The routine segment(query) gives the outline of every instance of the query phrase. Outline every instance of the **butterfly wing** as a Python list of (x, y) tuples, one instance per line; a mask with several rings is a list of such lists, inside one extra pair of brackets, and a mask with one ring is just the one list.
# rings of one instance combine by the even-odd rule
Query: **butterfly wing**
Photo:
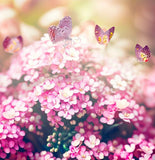
[(136, 56), (139, 61), (143, 61), (140, 54), (142, 49), (144, 49), (138, 44), (136, 44), (135, 48), (135, 52)]
[(6, 37), (3, 42), (3, 47), (6, 52), (8, 49), (8, 45), (10, 44), (11, 38), (10, 37)]
[(148, 57), (152, 56), (151, 55), (151, 54), (150, 50), (148, 46), (145, 46), (142, 50), (147, 56)]
[(48, 31), (50, 38), (53, 43), (55, 43), (64, 39), (64, 35), (62, 29), (56, 26), (53, 26), (49, 27)]
[(17, 38), (19, 42), (21, 45), (22, 48), (23, 46), (23, 40), (22, 36), (18, 36)]
[(104, 32), (102, 28), (97, 25), (95, 27), (95, 35), (97, 40), (99, 44), (102, 44), (107, 45), (112, 37), (114, 33), (115, 27), (110, 28), (110, 29), (105, 32)]
[(151, 56), (150, 50), (148, 46), (145, 46), (142, 50), (142, 51), (141, 55), (144, 62), (147, 62), (148, 61), (150, 56)]
[(115, 27), (111, 27), (110, 29), (106, 31), (106, 35), (108, 36), (109, 41), (110, 41), (114, 33), (115, 29)]
[(70, 36), (72, 29), (72, 22), (71, 17), (67, 16), (65, 17), (60, 21), (58, 27), (62, 30), (59, 30), (59, 34), (64, 37), (64, 39), (70, 38), (68, 37)]
[(60, 21), (58, 26), (50, 26), (48, 30), (48, 31), (50, 38), (53, 43), (66, 39), (68, 39), (71, 33), (72, 29), (72, 21), (70, 17), (68, 16), (69, 17), (65, 17)]
[(100, 26), (96, 25), (95, 28), (95, 36), (99, 44), (104, 44), (103, 39), (103, 37), (105, 33)]
[(52, 42), (55, 42), (56, 38), (55, 39), (57, 27), (55, 26), (50, 26), (48, 30), (49, 35)]

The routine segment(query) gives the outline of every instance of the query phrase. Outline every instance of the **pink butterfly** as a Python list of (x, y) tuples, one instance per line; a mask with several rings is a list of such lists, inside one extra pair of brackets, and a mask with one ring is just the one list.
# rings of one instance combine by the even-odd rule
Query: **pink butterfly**
[(16, 53), (22, 49), (23, 45), (23, 40), (22, 36), (17, 36), (19, 37), (12, 37), (14, 38), (6, 37), (3, 42), (3, 47), (6, 52), (12, 53)]
[(72, 22), (71, 17), (67, 16), (65, 17), (60, 21), (58, 26), (50, 26), (48, 30), (50, 38), (53, 43), (66, 39), (69, 39), (70, 33), (71, 35), (72, 27)]
[(150, 56), (151, 56), (150, 50), (148, 46), (146, 46), (143, 48), (138, 44), (136, 44), (135, 49), (135, 53), (138, 60), (143, 62), (147, 62), (148, 61)]
[(102, 44), (107, 45), (111, 39), (114, 33), (115, 27), (112, 27), (108, 30), (104, 31), (100, 26), (96, 25), (95, 28), (95, 35), (97, 40), (99, 44)]

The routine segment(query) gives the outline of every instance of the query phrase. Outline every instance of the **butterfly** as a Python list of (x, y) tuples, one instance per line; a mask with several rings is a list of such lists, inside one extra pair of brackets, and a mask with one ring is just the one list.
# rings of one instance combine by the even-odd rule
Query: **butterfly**
[(135, 53), (138, 60), (142, 62), (147, 62), (149, 59), (151, 55), (150, 50), (148, 46), (146, 46), (143, 48), (138, 44), (136, 44), (135, 49)]
[(59, 26), (53, 26), (53, 25), (49, 27), (48, 31), (50, 38), (53, 43), (66, 39), (69, 39), (69, 37), (72, 31), (72, 22), (71, 17), (67, 16), (65, 17), (61, 20), (60, 21), (58, 25)]
[(95, 28), (95, 35), (97, 40), (99, 44), (102, 44), (107, 45), (111, 39), (114, 33), (115, 29), (115, 27), (112, 27), (108, 30), (104, 31), (100, 26), (96, 25)]
[(6, 52), (12, 53), (16, 53), (22, 49), (23, 45), (23, 40), (22, 36), (13, 37), (11, 38), (7, 36), (4, 40), (3, 43), (3, 47)]

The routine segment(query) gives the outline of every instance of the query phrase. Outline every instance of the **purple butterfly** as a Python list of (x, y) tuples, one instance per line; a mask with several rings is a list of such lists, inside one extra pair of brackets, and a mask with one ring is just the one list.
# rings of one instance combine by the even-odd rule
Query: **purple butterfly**
[(135, 53), (138, 60), (143, 62), (147, 62), (148, 61), (150, 56), (151, 56), (150, 50), (148, 46), (146, 46), (143, 48), (138, 44), (136, 44), (135, 49)]
[(53, 43), (66, 39), (69, 39), (70, 33), (71, 35), (72, 27), (72, 22), (71, 17), (67, 16), (65, 17), (60, 21), (58, 26), (50, 26), (48, 30), (50, 38)]
[(114, 33), (115, 27), (112, 27), (108, 30), (103, 30), (100, 26), (96, 25), (95, 28), (95, 35), (97, 40), (99, 44), (102, 44), (107, 45), (111, 39)]
[(16, 53), (22, 49), (23, 45), (23, 38), (20, 36), (11, 38), (10, 37), (6, 37), (3, 42), (3, 47), (6, 52), (12, 53)]

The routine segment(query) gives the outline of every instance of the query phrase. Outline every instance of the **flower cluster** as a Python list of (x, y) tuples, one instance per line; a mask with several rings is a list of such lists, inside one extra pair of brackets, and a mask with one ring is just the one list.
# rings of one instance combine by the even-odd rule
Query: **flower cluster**
[[(144, 159), (153, 160), (155, 157), (155, 139), (154, 116), (153, 112), (148, 112), (155, 106), (153, 96), (155, 92), (153, 78), (140, 84), (138, 82), (143, 74), (139, 68), (135, 65), (132, 59), (124, 60), (123, 61), (116, 58), (110, 58), (106, 56), (106, 51), (94, 44), (88, 43), (88, 40), (81, 36), (70, 39), (63, 40), (56, 43), (52, 43), (48, 34), (46, 34), (40, 40), (20, 50), (14, 57), (8, 71), (0, 75), (0, 135), (0, 159), (8, 159), (57, 160), (77, 159), (80, 160), (110, 159), (131, 160), (138, 159), (143, 160)], [(146, 96), (139, 104), (137, 100), (143, 94)], [(141, 85), (146, 86), (145, 93)], [(149, 111), (147, 107), (151, 107)], [(80, 41), (75, 40), (80, 38)]]

